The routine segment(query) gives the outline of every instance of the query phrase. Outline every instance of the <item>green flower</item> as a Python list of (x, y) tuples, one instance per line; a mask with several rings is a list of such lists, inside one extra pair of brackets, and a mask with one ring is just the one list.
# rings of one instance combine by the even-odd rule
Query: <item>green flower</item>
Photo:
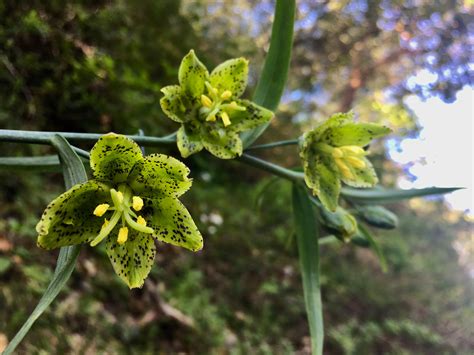
[(380, 125), (369, 123), (353, 123), (353, 112), (348, 113), (339, 113), (332, 116), (326, 121), (302, 137), (300, 148), (300, 156), (303, 161), (306, 184), (310, 187), (326, 208), (334, 212), (337, 208), (341, 185), (341, 180), (348, 185), (355, 187), (373, 187), (378, 181), (374, 168), (366, 156), (367, 152), (362, 148), (369, 144), (372, 139), (386, 135), (392, 130)]
[(192, 181), (187, 177), (189, 170), (183, 163), (169, 156), (158, 154), (143, 156), (140, 147), (133, 141), (124, 136), (111, 133), (101, 137), (91, 150), (90, 165), (93, 171), (94, 179), (74, 186), (51, 202), (47, 207), (36, 227), (38, 234), (38, 246), (49, 249), (89, 242), (92, 247), (106, 239), (106, 250), (115, 271), (121, 279), (125, 281), (130, 288), (141, 287), (152, 266), (156, 251), (154, 239), (197, 251), (203, 247), (202, 237), (188, 211), (177, 198), (190, 188)]
[(160, 101), (161, 106), (165, 114), (171, 119), (182, 124), (177, 134), (177, 144), (182, 156), (187, 157), (200, 151), (204, 148), (217, 157), (223, 159), (232, 159), (242, 154), (242, 142), (239, 135), (240, 132), (252, 129), (270, 120), (273, 116), (272, 112), (248, 100), (240, 99), (247, 85), (248, 67), (248, 61), (244, 58), (230, 59), (219, 65), (210, 73), (191, 50), (182, 60), (179, 70), (179, 85), (167, 86), (162, 89), (164, 96)]

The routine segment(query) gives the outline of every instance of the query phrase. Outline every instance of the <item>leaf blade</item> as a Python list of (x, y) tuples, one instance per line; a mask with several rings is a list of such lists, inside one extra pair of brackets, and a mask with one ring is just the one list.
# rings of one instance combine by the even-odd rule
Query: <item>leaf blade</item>
[(300, 264), (303, 282), (304, 295), (311, 337), (311, 345), (313, 354), (318, 355), (322, 354), (323, 350), (323, 340), (324, 336), (322, 307), (320, 283), (319, 248), (318, 240), (319, 236), (317, 221), (314, 215), (311, 201), (304, 187), (295, 183), (292, 190), (293, 200), (293, 209), (295, 226), (297, 238)]
[[(266, 108), (272, 111), (276, 110), (285, 87), (291, 57), (293, 38), (293, 31), (295, 16), (295, 0), (277, 0), (275, 10), (275, 17), (273, 25), (270, 46), (268, 53), (266, 57), (264, 67), (254, 95), (253, 101), (257, 104)], [(266, 123), (243, 134), (244, 147), (250, 146), (263, 132), (268, 127), (269, 123)]]
[[(8, 355), (13, 353), (16, 348), (28, 332), (34, 323), (41, 315), (57, 296), (74, 270), (75, 263), (80, 251), (80, 247), (75, 246), (61, 248), (58, 258), (56, 268), (52, 279), (45, 292), (39, 301), (36, 307), (5, 349), (2, 355)], [(76, 184), (87, 181), (87, 176), (83, 165), (80, 159), (66, 140), (58, 134), (52, 137), (51, 142), (58, 151), (63, 168), (65, 183), (67, 190)]]

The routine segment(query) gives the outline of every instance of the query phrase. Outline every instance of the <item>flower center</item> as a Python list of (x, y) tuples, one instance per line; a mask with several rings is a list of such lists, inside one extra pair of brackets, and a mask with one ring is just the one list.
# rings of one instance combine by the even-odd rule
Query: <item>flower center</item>
[(146, 222), (143, 217), (134, 213), (141, 210), (143, 206), (143, 200), (138, 196), (132, 196), (132, 191), (127, 185), (123, 184), (118, 186), (118, 191), (114, 189), (110, 189), (111, 199), (113, 204), (112, 208), (108, 203), (100, 204), (94, 209), (93, 214), (98, 217), (102, 217), (106, 213), (113, 210), (113, 213), (109, 220), (104, 217), (104, 223), (98, 236), (91, 242), (91, 246), (95, 246), (110, 234), (119, 221), (121, 221), (122, 226), (119, 230), (117, 241), (120, 244), (124, 244), (128, 238), (128, 226), (140, 232), (149, 234), (153, 232), (152, 228), (146, 226)]
[(225, 89), (223, 92), (219, 92), (217, 88), (212, 87), (210, 83), (206, 81), (205, 84), (209, 95), (201, 95), (201, 104), (204, 106), (200, 109), (200, 113), (204, 116), (206, 121), (211, 122), (216, 121), (216, 117), (219, 117), (222, 121), (225, 127), (229, 126), (231, 123), (229, 114), (230, 114), (234, 111), (246, 111), (245, 107), (238, 105), (235, 101), (231, 101), (233, 95), (231, 91)]
[(324, 153), (329, 154), (333, 157), (338, 169), (343, 176), (347, 179), (352, 180), (354, 179), (354, 175), (351, 168), (362, 169), (366, 167), (366, 163), (362, 158), (367, 154), (361, 147), (352, 145), (336, 147), (333, 147), (327, 144), (323, 143), (316, 144), (316, 149)]

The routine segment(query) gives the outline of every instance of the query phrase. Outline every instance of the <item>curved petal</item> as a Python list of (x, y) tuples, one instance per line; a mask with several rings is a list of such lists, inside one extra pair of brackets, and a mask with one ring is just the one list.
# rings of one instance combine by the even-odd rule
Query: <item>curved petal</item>
[(355, 187), (362, 187), (366, 188), (375, 186), (378, 182), (378, 178), (374, 169), (371, 163), (367, 158), (363, 157), (359, 157), (359, 159), (363, 160), (365, 164), (365, 168), (356, 168), (347, 163), (346, 165), (350, 170), (352, 174), (353, 178), (349, 179), (345, 177), (341, 173), (341, 178), (344, 183), (350, 186)]
[(97, 180), (107, 182), (118, 183), (125, 182), (134, 165), (139, 161), (143, 160), (141, 149), (134, 141), (124, 136), (113, 133), (109, 133), (101, 137), (92, 148), (90, 154), (90, 165), (93, 171), (94, 176)]
[(241, 155), (243, 150), (242, 142), (239, 136), (236, 132), (229, 131), (225, 131), (223, 135), (219, 137), (208, 135), (202, 137), (202, 142), (206, 150), (215, 156), (221, 159), (233, 159)]
[(158, 197), (169, 196), (178, 197), (185, 193), (192, 185), (192, 180), (188, 178), (189, 170), (186, 165), (173, 157), (162, 154), (154, 154), (146, 156), (142, 161), (137, 163), (130, 174), (128, 183), (136, 194), (143, 197)]
[(202, 150), (203, 149), (203, 145), (200, 138), (199, 134), (193, 132), (189, 130), (184, 125), (180, 127), (177, 133), (177, 145), (182, 157), (185, 158), (189, 156)]
[(381, 137), (391, 132), (391, 130), (387, 127), (376, 124), (368, 123), (347, 123), (340, 126), (328, 128), (321, 137), (321, 140), (332, 146), (344, 146), (349, 145), (364, 146), (370, 143), (372, 139)]
[(178, 199), (168, 197), (159, 199), (146, 199), (143, 214), (150, 227), (154, 229), (154, 235), (158, 240), (188, 249), (194, 251), (202, 250), (203, 244), (203, 239), (192, 218), (185, 206)]
[(327, 129), (332, 128), (338, 127), (344, 124), (348, 123), (352, 121), (354, 117), (354, 115), (352, 111), (345, 113), (338, 113), (334, 114), (328, 119), (315, 128), (312, 132), (314, 136), (312, 139), (318, 142)]
[(107, 239), (106, 246), (106, 250), (115, 272), (130, 288), (142, 287), (144, 281), (148, 275), (153, 265), (156, 252), (156, 249), (153, 237), (148, 234), (139, 233), (132, 229), (129, 233), (127, 241), (123, 245), (118, 244), (115, 237), (111, 235)]
[(234, 111), (228, 111), (230, 116), (231, 124), (228, 129), (238, 132), (240, 132), (258, 127), (259, 126), (270, 121), (274, 116), (273, 112), (262, 107), (248, 100), (235, 100), (238, 106), (245, 107), (245, 111), (236, 110)]
[(160, 105), (164, 113), (171, 119), (176, 122), (182, 123), (186, 121), (186, 108), (181, 98), (181, 87), (178, 85), (171, 86), (167, 86), (161, 89), (161, 91), (165, 96), (160, 99)]
[[(335, 211), (338, 205), (338, 200), (340, 192), (341, 186), (338, 170), (331, 158), (321, 155), (317, 155), (313, 163), (311, 163), (305, 171), (305, 180), (309, 187), (311, 187), (326, 209), (331, 211)], [(307, 183), (315, 181), (317, 182), (311, 186)]]
[(190, 96), (194, 98), (199, 98), (204, 92), (205, 87), (205, 83), (209, 78), (209, 74), (207, 69), (200, 61), (195, 54), (192, 49), (182, 60), (180, 65), (178, 74), (179, 82), (184, 94)]
[(48, 205), (36, 227), (38, 234), (38, 246), (49, 249), (89, 242), (96, 237), (100, 230), (103, 222), (103, 218), (98, 218), (93, 215), (93, 211), (98, 204), (106, 202), (110, 195), (108, 186), (94, 180), (90, 180), (84, 183), (76, 185), (59, 196)]
[(240, 58), (230, 59), (220, 64), (211, 72), (210, 81), (211, 86), (217, 89), (221, 93), (226, 90), (231, 91), (233, 98), (239, 98), (243, 93), (247, 85), (248, 71), (248, 60), (242, 57)]

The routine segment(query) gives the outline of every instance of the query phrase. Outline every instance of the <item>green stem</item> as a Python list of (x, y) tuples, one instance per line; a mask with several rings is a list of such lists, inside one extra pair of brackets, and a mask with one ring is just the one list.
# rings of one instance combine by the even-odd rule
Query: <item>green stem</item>
[(255, 145), (245, 149), (248, 150), (252, 150), (263, 149), (279, 147), (284, 146), (292, 145), (296, 145), (300, 142), (299, 141), (298, 139), (294, 139), (290, 140), (286, 140), (268, 143), (267, 144)]
[[(94, 133), (82, 133), (60, 132), (37, 132), (18, 130), (0, 130), (0, 141), (5, 142), (14, 142), (40, 144), (50, 144), (50, 140), (54, 135), (58, 134), (71, 141), (75, 141), (95, 143), (104, 134)], [(146, 146), (166, 146), (171, 144), (175, 144), (176, 140), (173, 138), (168, 136), (163, 138), (137, 135), (130, 135), (129, 137), (139, 144)]]
[(293, 171), (289, 169), (284, 168), (280, 166), (261, 159), (244, 153), (238, 160), (239, 161), (260, 169), (271, 173), (278, 176), (286, 179), (292, 181), (296, 182), (305, 178), (303, 173)]

